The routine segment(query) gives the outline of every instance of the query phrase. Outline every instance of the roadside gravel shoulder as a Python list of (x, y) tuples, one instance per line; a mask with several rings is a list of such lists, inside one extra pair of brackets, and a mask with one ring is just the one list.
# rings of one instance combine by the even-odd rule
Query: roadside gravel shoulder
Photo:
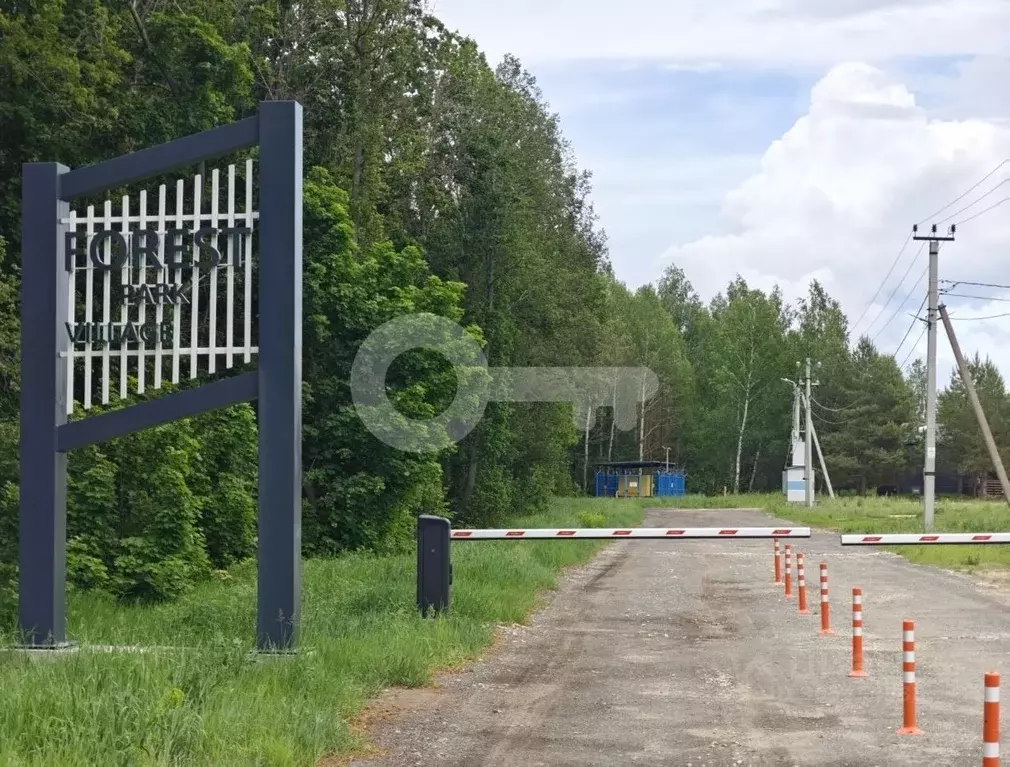
[[(998, 669), (1010, 650), (1010, 578), (991, 574), (984, 579), (910, 563), (897, 555), (868, 548), (840, 548), (834, 534), (815, 532), (811, 539), (792, 542), (806, 556), (809, 615), (804, 617), (773, 583), (771, 541), (626, 541), (610, 545), (588, 564), (568, 571), (527, 625), (502, 627), (499, 639), (484, 659), (459, 671), (439, 675), (434, 689), (387, 692), (372, 705), (369, 733), (379, 753), (349, 763), (367, 765), (722, 765), (974, 765), (981, 759), (982, 673)], [(916, 619), (920, 737), (896, 736), (901, 721), (901, 619)], [(651, 510), (644, 524), (697, 526), (786, 524), (755, 510)], [(858, 681), (847, 677), (851, 661), (851, 588), (856, 584), (864, 591), (864, 663), (871, 677)], [(828, 562), (834, 637), (818, 637), (818, 562)]]

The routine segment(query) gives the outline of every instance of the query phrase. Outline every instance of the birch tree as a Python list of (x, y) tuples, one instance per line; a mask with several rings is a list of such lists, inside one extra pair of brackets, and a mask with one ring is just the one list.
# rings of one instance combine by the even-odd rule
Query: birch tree
[(786, 359), (785, 334), (788, 328), (789, 317), (777, 287), (768, 295), (759, 290), (749, 288), (743, 278), (737, 277), (728, 287), (725, 297), (717, 296), (712, 305), (714, 328), (711, 350), (715, 358), (714, 389), (728, 410), (734, 437), (731, 485), (735, 494), (740, 492), (741, 472), (745, 445), (755, 422), (768, 414), (771, 397), (781, 393), (770, 388), (783, 376)]

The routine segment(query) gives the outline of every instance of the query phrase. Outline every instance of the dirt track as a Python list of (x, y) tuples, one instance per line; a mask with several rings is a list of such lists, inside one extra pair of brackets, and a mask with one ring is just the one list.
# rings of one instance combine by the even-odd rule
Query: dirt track
[[(385, 756), (351, 763), (363, 765), (608, 765), (645, 764), (690, 767), (734, 765), (880, 765), (977, 765), (981, 758), (982, 672), (998, 670), (1010, 650), (1010, 599), (963, 576), (909, 564), (897, 556), (867, 548), (840, 548), (834, 534), (815, 533), (813, 539), (793, 541), (806, 556), (809, 616), (798, 616), (795, 597), (788, 602), (773, 583), (771, 541), (634, 541), (612, 544), (587, 566), (567, 573), (547, 606), (525, 627), (512, 627), (488, 658), (464, 672), (440, 677), (438, 690), (393, 692), (380, 705), (395, 712), (371, 732)], [(916, 620), (920, 736), (896, 736), (901, 720), (901, 619)], [(653, 511), (648, 514), (646, 526), (768, 525), (769, 517), (757, 511)], [(866, 680), (850, 679), (851, 586), (863, 587)], [(829, 563), (834, 637), (818, 637), (818, 562)]]

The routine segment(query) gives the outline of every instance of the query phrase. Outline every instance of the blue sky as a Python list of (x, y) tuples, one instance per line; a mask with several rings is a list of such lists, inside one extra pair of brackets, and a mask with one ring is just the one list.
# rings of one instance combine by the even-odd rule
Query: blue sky
[[(668, 263), (679, 264), (705, 300), (710, 298), (739, 273), (757, 288), (780, 287), (790, 301), (804, 294), (811, 279), (820, 279), (853, 320), (870, 304), (859, 332), (869, 331), (880, 348), (901, 360), (919, 355), (914, 333), (904, 346), (899, 345), (924, 291), (914, 247), (901, 254), (891, 276), (885, 276), (912, 224), (961, 193), (1010, 154), (1010, 104), (1005, 97), (1010, 76), (1010, 3), (1005, 0), (696, 0), (621, 0), (514, 0), (504, 5), (475, 0), (429, 0), (437, 17), (477, 41), (491, 63), (512, 52), (536, 78), (581, 166), (593, 173), (593, 203), (607, 236), (617, 277), (632, 287), (657, 280)], [(941, 256), (941, 277), (1010, 284), (1010, 203), (969, 223)], [(1009, 321), (964, 321), (962, 346), (1007, 358), (999, 363), (1010, 379)], [(952, 312), (966, 320), (1005, 312), (1006, 302), (949, 299)], [(941, 380), (952, 360), (941, 344)], [(885, 321), (907, 296), (906, 306), (891, 323)], [(1009, 164), (994, 180), (1010, 176)]]
[(571, 141), (581, 166), (594, 171), (594, 203), (610, 239), (613, 262), (618, 275), (632, 287), (656, 279), (656, 260), (671, 243), (686, 242), (726, 227), (719, 217), (725, 193), (757, 170), (764, 150), (805, 112), (816, 74), (737, 70), (687, 71), (651, 64), (616, 66), (613, 61), (540, 66), (534, 73), (553, 110), (560, 114), (564, 135)]

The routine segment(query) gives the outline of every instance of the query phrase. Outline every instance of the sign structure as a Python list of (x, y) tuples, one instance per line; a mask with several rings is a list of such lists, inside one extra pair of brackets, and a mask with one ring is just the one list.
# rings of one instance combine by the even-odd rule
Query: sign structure
[[(167, 212), (167, 185), (159, 186), (155, 211), (150, 210), (147, 191), (141, 191), (134, 211), (129, 196), (122, 196), (118, 212), (113, 216), (113, 201), (106, 201), (103, 215), (96, 217), (94, 206), (88, 206), (85, 217), (72, 210), (64, 221), (63, 266), (68, 275), (68, 316), (64, 326), (70, 347), (67, 351), (67, 413), (73, 412), (75, 385), (82, 387), (82, 407), (92, 408), (96, 376), (100, 384), (100, 403), (108, 405), (113, 384), (118, 381), (119, 398), (127, 398), (132, 374), (138, 394), (149, 388), (159, 389), (166, 377), (174, 383), (234, 366), (236, 359), (247, 364), (258, 349), (253, 343), (253, 234), (258, 215), (253, 209), (253, 159), (247, 159), (240, 189), (234, 164), (228, 165), (223, 189), (219, 169), (211, 171), (209, 200), (202, 199), (206, 180), (198, 173), (187, 183), (180, 178), (174, 187), (174, 212)], [(75, 376), (77, 359), (83, 364), (82, 381)], [(238, 209), (236, 197), (241, 196), (242, 207)]]
[[(296, 645), (300, 602), (302, 218), (302, 107), (295, 101), (263, 102), (253, 117), (74, 171), (56, 162), (23, 165), (22, 210), (19, 618), (20, 641), (29, 648), (65, 646), (66, 453), (70, 450), (243, 401), (257, 400), (259, 467), (257, 648), (264, 651), (292, 651)], [(105, 201), (100, 215), (93, 206), (71, 211), (70, 200), (96, 195), (257, 147), (258, 159), (176, 179), (174, 194), (162, 183), (150, 200), (146, 191)], [(85, 412), (117, 392), (120, 399), (207, 375), (216, 377), (207, 382), (70, 422), (77, 401)], [(256, 370), (217, 376), (255, 358)]]

